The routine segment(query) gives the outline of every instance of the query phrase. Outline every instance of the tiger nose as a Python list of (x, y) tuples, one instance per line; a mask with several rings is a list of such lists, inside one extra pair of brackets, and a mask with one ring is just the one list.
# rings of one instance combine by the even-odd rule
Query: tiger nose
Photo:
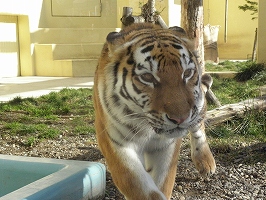
[(188, 117), (189, 116), (184, 117), (180, 117), (170, 116), (166, 114), (167, 119), (171, 121), (176, 124), (182, 124)]

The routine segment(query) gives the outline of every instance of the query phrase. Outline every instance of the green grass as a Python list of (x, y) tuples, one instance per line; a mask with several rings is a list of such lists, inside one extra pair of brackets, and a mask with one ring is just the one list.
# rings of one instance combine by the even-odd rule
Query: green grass
[[(244, 118), (235, 118), (231, 120), (219, 125), (215, 127), (207, 127), (207, 133), (210, 139), (212, 146), (220, 151), (226, 151), (231, 148), (232, 149), (258, 142), (262, 142), (266, 143), (266, 111), (249, 111), (245, 113)], [(228, 65), (235, 65), (239, 72), (235, 79), (222, 79), (215, 77), (213, 77), (214, 82), (213, 83), (212, 90), (216, 96), (223, 105), (233, 103), (239, 102), (250, 98), (254, 98), (260, 96), (260, 92), (258, 88), (263, 85), (266, 85), (266, 69), (265, 64), (258, 64), (248, 61), (247, 62), (237, 63), (233, 62), (229, 63), (227, 62)], [(216, 107), (213, 105), (208, 105), (208, 110), (213, 109)]]
[[(236, 75), (235, 79), (239, 81), (247, 81), (251, 79), (255, 80), (257, 82), (262, 81), (266, 79), (264, 76), (264, 79), (262, 74), (265, 74), (266, 70), (266, 65), (263, 63), (255, 63), (250, 61), (245, 63), (247, 64), (245, 65), (243, 65), (239, 71), (240, 72)], [(259, 80), (262, 79), (263, 77), (263, 80)]]
[(232, 68), (238, 69), (238, 75), (233, 79), (222, 79), (217, 76), (213, 75), (213, 84), (211, 88), (215, 94), (222, 104), (226, 104), (238, 102), (250, 98), (258, 97), (260, 93), (258, 88), (266, 84), (266, 68), (264, 64), (257, 64), (253, 62), (249, 61), (243, 62), (235, 62), (225, 61), (226, 65)]
[(38, 143), (38, 141), (45, 139), (55, 139), (59, 137), (59, 135), (81, 135), (79, 134), (89, 135), (94, 141), (94, 113), (92, 99), (92, 90), (88, 89), (64, 89), (57, 93), (53, 92), (47, 95), (42, 96), (38, 98), (27, 98), (23, 99), (18, 96), (9, 102), (0, 104), (0, 126), (1, 136), (10, 135), (18, 135), (27, 137), (25, 145), (31, 146)]
[(240, 67), (244, 64), (243, 63), (245, 64), (245, 62), (241, 62), (237, 61), (236, 62), (228, 61), (224, 61), (217, 64), (207, 63), (206, 62), (205, 67), (206, 71), (213, 71), (211, 72), (216, 71), (238, 71), (238, 70), (242, 68)]
[[(53, 92), (47, 95), (42, 96), (38, 98), (28, 98), (22, 99), (18, 96), (8, 103), (0, 103), (0, 133), (3, 139), (7, 135), (16, 135), (26, 137), (25, 145), (30, 146), (37, 145), (39, 141), (47, 139), (56, 139), (61, 135), (67, 136), (76, 135), (88, 135), (90, 141), (95, 142), (94, 117), (94, 112), (92, 98), (92, 90), (88, 89), (64, 89), (57, 93)], [(250, 144), (258, 141), (262, 142), (266, 142), (266, 115), (265, 111), (250, 111), (246, 113), (244, 118), (235, 118), (227, 122), (215, 127), (207, 127), (207, 133), (210, 140), (211, 146), (215, 147), (217, 151), (221, 151), (246, 144)], [(259, 92), (258, 87), (266, 83), (266, 70), (263, 68), (253, 74), (248, 80), (224, 79), (213, 77), (214, 80), (212, 90), (223, 105), (225, 104), (234, 103), (259, 96)], [(247, 62), (242, 62), (240, 71), (245, 74), (245, 70), (250, 70), (250, 66), (255, 65)], [(236, 65), (240, 70), (240, 64), (233, 62), (225, 62), (229, 66)], [(209, 109), (215, 108), (214, 105), (208, 105)]]
[(262, 142), (266, 142), (266, 112), (264, 111), (247, 111), (244, 117), (242, 118), (235, 118), (220, 125), (215, 127), (209, 127), (208, 131), (213, 138), (226, 139), (233, 139), (231, 138), (236, 137), (240, 138), (242, 137), (245, 139), (252, 139), (256, 138), (258, 140)]
[[(265, 69), (265, 64), (263, 63), (256, 63), (252, 61), (248, 60), (249, 61), (230, 61), (226, 60), (217, 64), (210, 63), (206, 63), (205, 65), (205, 69), (207, 72), (210, 71), (214, 72), (221, 71), (219, 72), (225, 71), (245, 72), (245, 75), (250, 74), (255, 74), (258, 72), (263, 70), (264, 67)], [(251, 77), (248, 77), (244, 80), (247, 80)], [(241, 73), (240, 76), (243, 76)]]
[(259, 89), (258, 87), (263, 85), (263, 82), (257, 82), (253, 80), (246, 81), (244, 82), (240, 82), (233, 79), (221, 79), (219, 78), (213, 77), (213, 81), (212, 90), (220, 101), (223, 103), (221, 104), (227, 104), (241, 101), (249, 98), (253, 98), (259, 96)]

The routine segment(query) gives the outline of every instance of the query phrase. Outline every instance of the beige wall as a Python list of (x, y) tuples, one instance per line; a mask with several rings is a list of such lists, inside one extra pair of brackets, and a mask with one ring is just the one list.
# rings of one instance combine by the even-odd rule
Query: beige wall
[(100, 28), (105, 27), (103, 28), (116, 27), (117, 23), (116, 19), (118, 18), (117, 14), (117, 3), (119, 3), (119, 1), (113, 0), (102, 0), (102, 8), (101, 17), (87, 17), (89, 16), (82, 17), (66, 16), (62, 17), (58, 16), (52, 16), (51, 2), (53, 2), (50, 0), (43, 0), (43, 2), (40, 10), (39, 11), (40, 15), (39, 24), (39, 28), (73, 28), (77, 27), (90, 28)]
[[(96, 38), (105, 38), (106, 32), (107, 28), (116, 28), (121, 26), (120, 20), (122, 12), (123, 0), (101, 0), (101, 11), (101, 16), (82, 16), (72, 16), (73, 13), (66, 14), (66, 16), (54, 15), (52, 5), (52, 1), (57, 1), (55, 0), (0, 0), (0, 15), (13, 15), (18, 16), (18, 29), (19, 35), (20, 57), (21, 76), (32, 75), (36, 75), (36, 69), (40, 63), (36, 63), (36, 60), (41, 60), (46, 63), (46, 59), (35, 59), (35, 44), (46, 43), (50, 40), (52, 43), (58, 41), (61, 43), (65, 41), (59, 41), (62, 36), (66, 39), (65, 35), (51, 34), (51, 30), (59, 29), (69, 29), (70, 36), (75, 36), (75, 31), (78, 32), (78, 28), (84, 29), (88, 29), (88, 32), (93, 32), (89, 30), (97, 29), (92, 36), (87, 36), (91, 38), (95, 36), (97, 42), (104, 42), (104, 39), (99, 40)], [(79, 0), (81, 10), (86, 10), (82, 6), (85, 1)], [(71, 0), (67, 0), (61, 1), (57, 0), (59, 2), (74, 2)], [(106, 29), (104, 33), (100, 33), (102, 29)], [(96, 2), (100, 0), (92, 0), (87, 2), (95, 1)], [(80, 37), (77, 33), (76, 37)], [(64, 30), (63, 33), (68, 33)], [(55, 32), (60, 33), (60, 31)]]
[(258, 20), (251, 20), (251, 16), (249, 11), (244, 12), (238, 9), (238, 5), (242, 5), (246, 2), (243, 0), (229, 0), (228, 9), (228, 17), (227, 40), (226, 44), (224, 40), (225, 28), (225, 0), (204, 0), (204, 24), (219, 25), (221, 26), (219, 32), (218, 41), (219, 55), (220, 59), (246, 59), (251, 56), (252, 52), (255, 34), (255, 30), (258, 25)]
[[(250, 12), (244, 12), (238, 9), (238, 5), (242, 5), (246, 2), (243, 0), (229, 0), (228, 12), (227, 37), (227, 42), (224, 42), (225, 22), (225, 0), (204, 0), (204, 25), (208, 24), (215, 25), (220, 25), (218, 40), (219, 56), (220, 59), (246, 59), (251, 57), (253, 46), (255, 34), (255, 30), (258, 25), (258, 20), (251, 20)], [(181, 0), (170, 0), (166, 1), (158, 0), (156, 2), (156, 7), (158, 11), (162, 11), (161, 15), (168, 26), (180, 26), (181, 14)], [(136, 15), (140, 14), (139, 2), (144, 4), (147, 0), (140, 0), (138, 1), (125, 1), (127, 6), (133, 7), (134, 13)]]
[(259, 0), (259, 20), (258, 37), (258, 62), (266, 62), (266, 1), (264, 0)]
[[(64, 29), (63, 33), (69, 33), (69, 38), (74, 37), (79, 28), (87, 29), (90, 32), (95, 29), (94, 33), (90, 36), (94, 42), (95, 38), (102, 38), (96, 41), (103, 41), (106, 36), (106, 31), (121, 27), (120, 19), (122, 15), (123, 7), (126, 6), (133, 7), (134, 15), (139, 15), (141, 12), (140, 7), (148, 0), (140, 0), (136, 1), (128, 0), (101, 0), (102, 6), (101, 17), (82, 16), (71, 16), (73, 13), (68, 16), (52, 15), (52, 1), (64, 2), (72, 0), (58, 1), (60, 0), (0, 0), (0, 15), (13, 15), (18, 16), (18, 27), (19, 37), (20, 55), (21, 75), (36, 75), (36, 66), (38, 65), (35, 54), (35, 44), (48, 44), (47, 42), (51, 41), (51, 44), (58, 43), (63, 43), (62, 39), (67, 36), (60, 34), (52, 34), (61, 32), (55, 30)], [(224, 42), (224, 34), (225, 26), (224, 22), (225, 4), (225, 0), (204, 0), (204, 24), (221, 25), (218, 40), (219, 55), (220, 59), (246, 59), (252, 52), (254, 39), (255, 29), (258, 25), (258, 20), (251, 20), (250, 12), (244, 12), (238, 9), (238, 6), (246, 2), (242, 0), (229, 0), (228, 21), (228, 28), (227, 43)], [(167, 25), (172, 26), (180, 25), (181, 16), (180, 15), (181, 0), (156, 0), (156, 8), (160, 13)], [(258, 55), (260, 61), (266, 61), (266, 39), (264, 35), (266, 27), (265, 25), (266, 13), (260, 12), (259, 28), (258, 33), (259, 36)], [(260, 10), (266, 10), (266, 1), (260, 0)], [(39, 60), (45, 62), (45, 59), (38, 59)], [(39, 55), (43, 52), (39, 49)], [(82, 4), (83, 0), (78, 0)], [(82, 37), (79, 42), (82, 43)], [(90, 0), (95, 2), (98, 0)], [(101, 32), (104, 28), (105, 32)]]

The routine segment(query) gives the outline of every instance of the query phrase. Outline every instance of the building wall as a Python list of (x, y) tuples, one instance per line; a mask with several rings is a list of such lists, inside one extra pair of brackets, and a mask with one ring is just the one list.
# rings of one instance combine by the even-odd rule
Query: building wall
[[(65, 1), (57, 0), (0, 0), (0, 15), (11, 15), (18, 16), (18, 28), (19, 36), (21, 76), (32, 75), (36, 75), (36, 66), (40, 63), (36, 63), (35, 54), (35, 44), (41, 44), (45, 39), (46, 44), (48, 40), (53, 41), (60, 39), (61, 35), (49, 34), (49, 31), (57, 29), (69, 29), (69, 31), (69, 35), (73, 35), (73, 31), (77, 32), (76, 37), (80, 37), (77, 30), (78, 28), (91, 30), (96, 29), (89, 38), (99, 38), (99, 35), (106, 35), (106, 31), (108, 28), (113, 29), (121, 27), (121, 22), (120, 22), (122, 7), (125, 1), (121, 0), (77, 0), (74, 6), (76, 10), (74, 10), (69, 7), (69, 12), (64, 5), (55, 8), (53, 3), (63, 3), (69, 5), (75, 1), (71, 0), (63, 0)], [(96, 14), (101, 16), (91, 16), (90, 13), (81, 13), (86, 10), (84, 7), (89, 5), (93, 2), (97, 2), (101, 2), (101, 6), (96, 12)], [(96, 39), (99, 42), (104, 42), (104, 39), (100, 41)], [(98, 12), (100, 8), (102, 12)], [(63, 31), (64, 33), (68, 33), (67, 31)], [(79, 16), (79, 9), (81, 12)], [(102, 34), (102, 30), (105, 32)], [(44, 58), (42, 62), (45, 62)]]
[[(252, 53), (255, 35), (255, 30), (258, 26), (258, 20), (251, 20), (252, 16), (251, 16), (249, 11), (244, 12), (237, 7), (242, 5), (246, 2), (243, 0), (228, 0), (228, 10), (227, 33), (227, 42), (224, 41), (225, 27), (225, 0), (204, 0), (204, 25), (210, 24), (211, 25), (218, 25), (220, 26), (218, 38), (218, 44), (219, 58), (223, 60), (230, 60), (228, 59), (236, 60), (241, 59), (239, 60), (250, 58)], [(181, 16), (181, 0), (170, 0), (166, 1), (158, 0), (156, 2), (156, 7), (158, 11), (162, 11), (161, 15), (168, 26), (180, 26)], [(140, 0), (138, 1), (129, 1), (128, 4), (135, 11), (139, 10), (139, 12), (135, 12), (136, 14), (140, 14), (139, 1), (141, 4), (147, 2), (146, 0)]]
[[(141, 12), (141, 6), (148, 0), (140, 0), (136, 1), (126, 0), (101, 0), (101, 15), (99, 17), (98, 6), (94, 17), (87, 13), (82, 13), (87, 2), (96, 2), (100, 0), (75, 0), (81, 4), (74, 6), (82, 11), (79, 16), (79, 10), (72, 10), (68, 11), (64, 6), (58, 6), (55, 11), (52, 6), (55, 2), (70, 4), (74, 0), (0, 0), (0, 15), (14, 15), (18, 17), (18, 24), (20, 56), (21, 75), (36, 75), (36, 68), (35, 49), (35, 45), (49, 41), (57, 41), (63, 38), (60, 34), (51, 34), (51, 30), (60, 29), (69, 29), (69, 34), (71, 37), (78, 28), (84, 29), (97, 30), (90, 36), (92, 39), (100, 36), (106, 35), (106, 30), (101, 34), (102, 30), (110, 28), (116, 29), (121, 27), (120, 19), (123, 11), (123, 7), (133, 7), (133, 15), (139, 15)], [(255, 33), (255, 29), (258, 25), (258, 20), (251, 20), (250, 12), (243, 12), (237, 8), (246, 2), (242, 0), (228, 0), (229, 4), (228, 9), (228, 23), (227, 42), (224, 41), (225, 24), (224, 20), (225, 10), (225, 1), (217, 0), (204, 0), (204, 24), (220, 25), (218, 40), (219, 59), (247, 59), (252, 53)], [(156, 0), (156, 8), (168, 26), (180, 26), (181, 16), (181, 0)], [(258, 35), (259, 35), (258, 56), (260, 61), (266, 60), (266, 50), (265, 25), (266, 14), (260, 11), (260, 17)], [(260, 10), (266, 10), (265, 0), (260, 0)], [(63, 32), (68, 34), (68, 30)], [(77, 33), (76, 37), (80, 37)]]
[(219, 55), (220, 59), (246, 59), (251, 57), (255, 35), (255, 30), (258, 26), (258, 20), (251, 20), (252, 16), (251, 16), (249, 11), (244, 12), (237, 7), (242, 5), (246, 2), (242, 0), (228, 0), (228, 7), (227, 38), (227, 42), (224, 41), (225, 33), (225, 1), (217, 0), (204, 0), (204, 24), (216, 25), (220, 25), (218, 40), (218, 47)]

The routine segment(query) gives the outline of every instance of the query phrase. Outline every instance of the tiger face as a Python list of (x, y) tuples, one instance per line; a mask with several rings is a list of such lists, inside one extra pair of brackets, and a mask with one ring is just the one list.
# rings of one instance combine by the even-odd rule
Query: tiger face
[[(112, 103), (106, 105), (107, 109), (111, 112), (112, 120), (116, 119), (120, 114), (126, 117), (118, 120), (123, 124), (129, 124), (127, 117), (133, 115), (141, 120), (130, 121), (130, 123), (143, 124), (158, 135), (163, 135), (167, 137), (182, 137), (188, 133), (188, 129), (192, 128), (197, 124), (203, 120), (206, 111), (204, 89), (201, 82), (201, 72), (197, 61), (190, 44), (185, 36), (184, 32), (174, 29), (162, 29), (156, 26), (146, 24), (133, 26), (119, 33), (111, 33), (107, 36), (108, 48), (109, 50), (108, 55), (109, 59), (105, 73), (115, 77), (106, 79), (108, 90), (113, 92), (105, 95), (111, 99)], [(114, 112), (110, 107), (114, 106), (118, 109)], [(141, 39), (136, 36), (142, 35)], [(210, 85), (206, 84), (207, 88)]]

